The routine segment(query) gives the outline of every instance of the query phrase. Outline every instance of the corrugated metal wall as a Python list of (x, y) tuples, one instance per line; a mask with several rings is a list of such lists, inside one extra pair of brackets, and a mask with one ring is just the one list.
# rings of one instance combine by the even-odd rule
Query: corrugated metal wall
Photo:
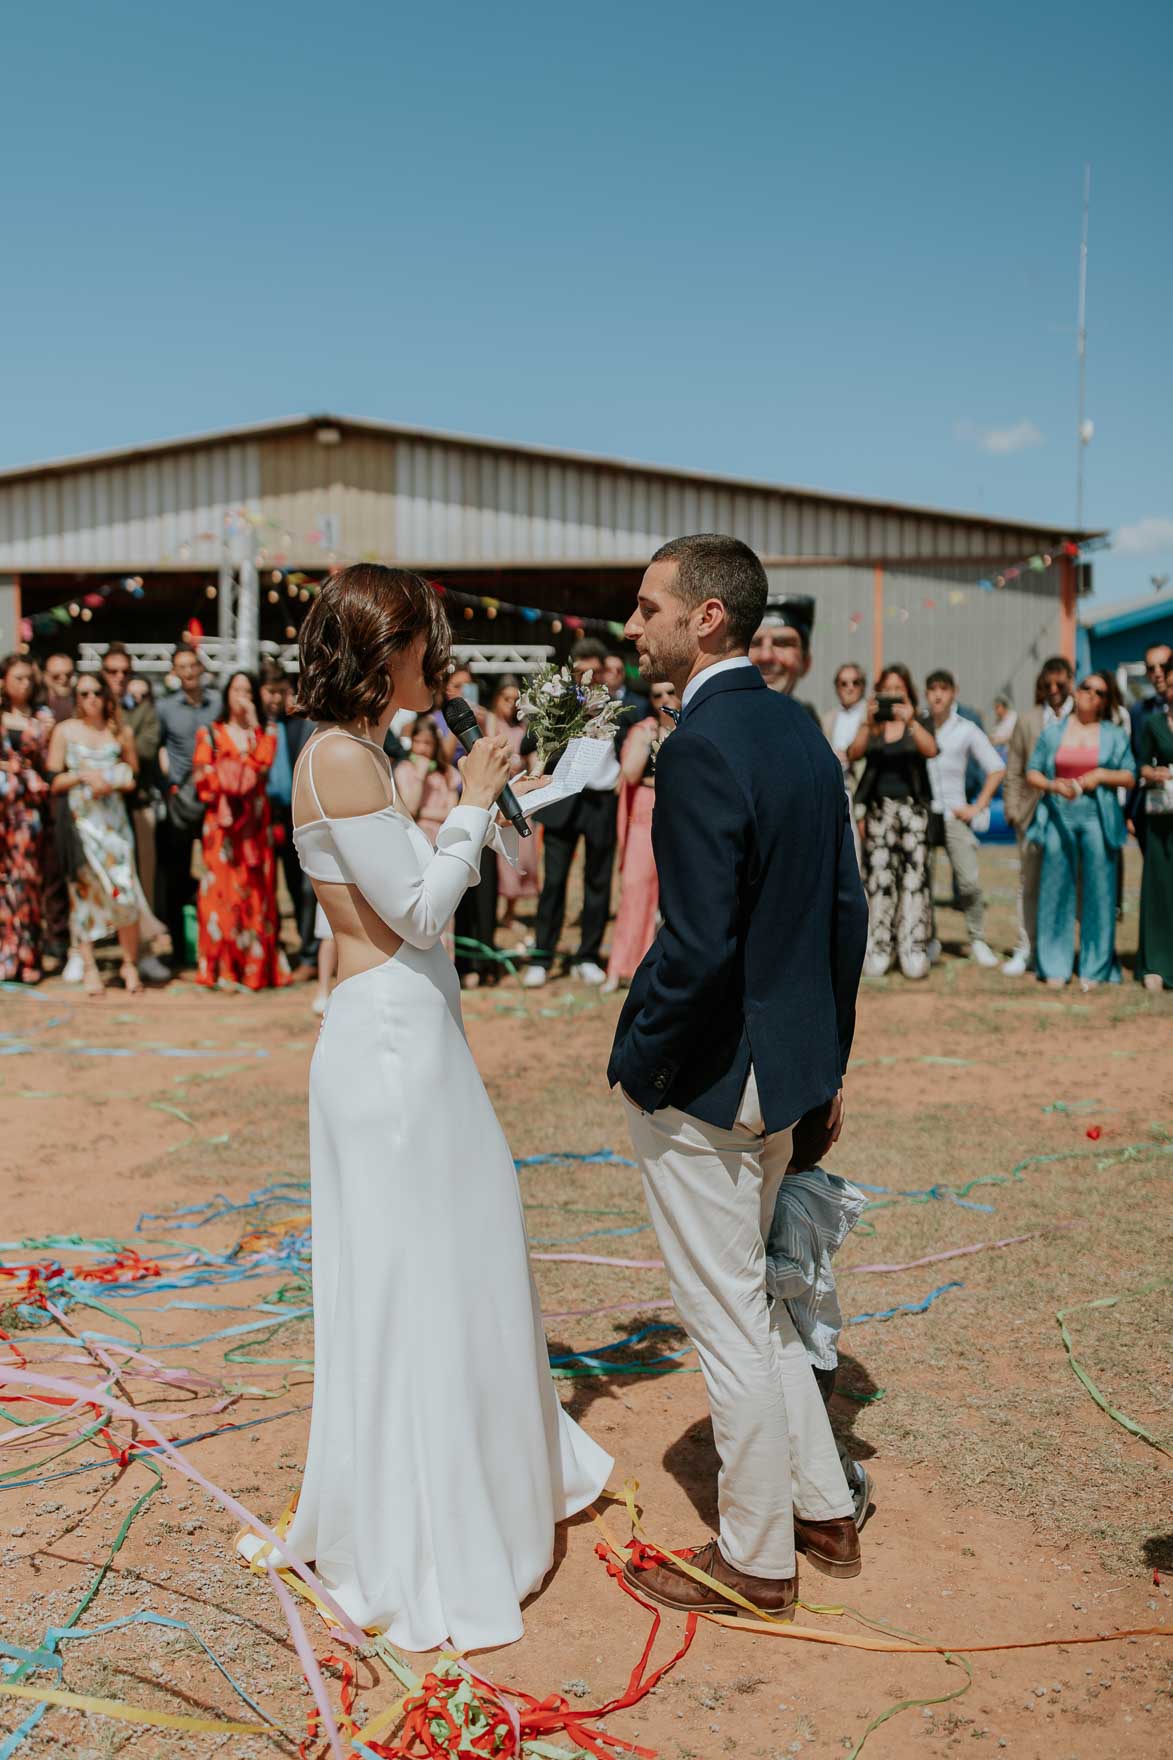
[(220, 557), (226, 512), (256, 502), (260, 492), (260, 450), (255, 441), (172, 452), (119, 464), (40, 474), (0, 486), (0, 567), (108, 569), (158, 566), (189, 561), (216, 567)]
[(885, 511), (781, 490), (744, 488), (603, 463), (566, 460), (484, 445), (381, 435), (343, 427), (341, 444), (326, 447), (308, 430), (228, 443), (201, 444), (108, 464), (42, 471), (0, 485), (0, 568), (105, 570), (217, 564), (230, 516), (244, 507), (266, 555), (306, 568), (331, 560), (373, 556), (433, 567), (586, 562), (642, 562), (668, 537), (699, 530), (732, 531), (765, 557), (918, 558), (940, 562), (963, 557), (1016, 560), (1033, 544), (1029, 535), (993, 530), (952, 516)]
[[(973, 568), (911, 568), (884, 570), (883, 654), (886, 661), (904, 661), (922, 687), (927, 671), (944, 666), (956, 675), (964, 702), (987, 712), (995, 693), (1008, 690), (1017, 708), (1031, 705), (1036, 675), (1043, 661), (1059, 649), (1059, 568), (1046, 570), (1027, 574), (1002, 590), (987, 592), (975, 585), (980, 572)], [(845, 659), (859, 663), (873, 682), (873, 569), (835, 566), (770, 568), (772, 591), (810, 594), (817, 601), (812, 668), (801, 694), (823, 709), (834, 703), (833, 673)]]

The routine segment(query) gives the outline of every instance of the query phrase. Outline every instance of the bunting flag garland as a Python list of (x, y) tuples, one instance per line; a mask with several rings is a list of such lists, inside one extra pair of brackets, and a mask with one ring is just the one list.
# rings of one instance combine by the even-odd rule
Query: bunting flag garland
[[(465, 622), (480, 615), (492, 622), (502, 615), (547, 628), (552, 635), (593, 633), (619, 641), (625, 635), (623, 622), (583, 613), (558, 612), (504, 600), (494, 595), (470, 592), (434, 580), (430, 582)], [(1079, 560), (1105, 544), (1103, 539), (1063, 542), (1055, 552), (1037, 552), (991, 575), (978, 578), (970, 587), (950, 586), (943, 599), (926, 594), (915, 609), (929, 613), (946, 605), (953, 610), (967, 603), (969, 590), (991, 593), (1006, 588), (1024, 575), (1045, 573), (1059, 559)], [(78, 621), (87, 622), (114, 597), (122, 592), (134, 599), (143, 599), (146, 589), (142, 575), (120, 577), (21, 620), (21, 640), (26, 643)], [(256, 554), (269, 605), (280, 604), (283, 590), (288, 599), (308, 605), (328, 578), (346, 565), (328, 551), (328, 564), (315, 574), (283, 566), (287, 550), (260, 550)], [(259, 518), (241, 507), (224, 515), (226, 537), (248, 528), (278, 528), (275, 521)], [(323, 545), (329, 534), (316, 529), (304, 534), (281, 533), (289, 548), (296, 542)], [(906, 625), (915, 608), (901, 604), (886, 604), (885, 619)], [(866, 625), (865, 612), (854, 609), (847, 618), (848, 634), (855, 635)], [(192, 542), (213, 540), (216, 533), (198, 533)], [(210, 583), (204, 591), (215, 597), (216, 587)], [(361, 560), (377, 561), (374, 555)], [(190, 549), (184, 544), (180, 556)]]

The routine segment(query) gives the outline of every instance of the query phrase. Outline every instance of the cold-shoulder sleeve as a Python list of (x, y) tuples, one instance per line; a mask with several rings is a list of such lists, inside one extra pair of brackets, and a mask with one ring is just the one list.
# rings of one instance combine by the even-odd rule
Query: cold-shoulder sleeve
[(481, 852), (489, 838), (491, 815), (487, 809), (460, 804), (451, 811), (440, 828), (434, 850), (424, 857), (409, 821), (393, 813), (366, 814), (330, 820), (330, 831), (338, 859), (347, 881), (355, 886), (384, 922), (409, 945), (426, 950), (439, 940), (467, 887), (478, 882)]

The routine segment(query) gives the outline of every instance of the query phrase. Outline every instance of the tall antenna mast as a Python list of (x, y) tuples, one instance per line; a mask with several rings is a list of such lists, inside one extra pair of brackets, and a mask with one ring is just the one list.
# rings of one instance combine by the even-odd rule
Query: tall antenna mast
[(1093, 424), (1086, 418), (1086, 293), (1091, 170), (1090, 164), (1085, 163), (1084, 174), (1081, 240), (1079, 266), (1077, 336), (1078, 382), (1077, 468), (1076, 489), (1076, 529), (1082, 529), (1083, 523), (1085, 450), (1094, 432)]

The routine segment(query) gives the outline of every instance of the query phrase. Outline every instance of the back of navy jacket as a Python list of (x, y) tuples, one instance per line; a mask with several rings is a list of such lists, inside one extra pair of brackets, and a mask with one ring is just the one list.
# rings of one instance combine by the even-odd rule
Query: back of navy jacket
[(621, 1016), (609, 1066), (609, 1079), (647, 1111), (673, 1106), (719, 1128), (732, 1129), (752, 1063), (767, 1132), (784, 1129), (833, 1096), (841, 1085), (854, 1031), (856, 997), (867, 937), (867, 909), (858, 872), (840, 763), (818, 727), (798, 704), (766, 688), (755, 668), (721, 671), (699, 689), (658, 756), (653, 833), (663, 924), (633, 983)]

